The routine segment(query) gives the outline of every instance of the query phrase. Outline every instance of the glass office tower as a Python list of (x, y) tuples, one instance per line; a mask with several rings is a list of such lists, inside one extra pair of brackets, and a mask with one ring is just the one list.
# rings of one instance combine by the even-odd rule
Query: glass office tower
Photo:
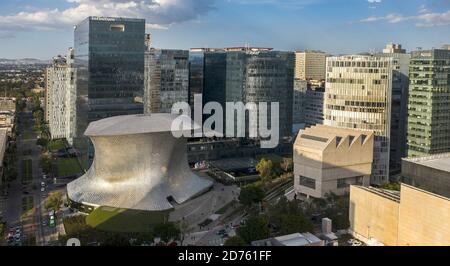
[(145, 20), (141, 19), (89, 17), (75, 27), (75, 66), (78, 70), (77, 83), (77, 122), (76, 137), (74, 144), (81, 154), (81, 160), (85, 168), (89, 167), (89, 162), (92, 158), (93, 152), (88, 141), (84, 136), (84, 132), (90, 122), (114, 116), (144, 113), (142, 101), (144, 84), (143, 77), (144, 71), (145, 31)]

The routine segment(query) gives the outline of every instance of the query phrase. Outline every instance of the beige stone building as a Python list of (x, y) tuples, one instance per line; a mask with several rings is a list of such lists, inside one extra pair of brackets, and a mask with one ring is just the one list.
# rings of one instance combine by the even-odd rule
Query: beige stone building
[(327, 55), (323, 52), (319, 51), (305, 51), (301, 52), (299, 51), (295, 53), (295, 79), (311, 80), (315, 80), (319, 81), (325, 79), (326, 71), (326, 59)]
[(294, 145), (294, 173), (295, 177), (294, 182), (295, 191), (297, 195), (305, 195), (308, 197), (321, 198), (330, 192), (340, 195), (348, 193), (350, 185), (369, 185), (373, 158), (374, 134), (370, 132), (339, 128), (321, 125), (318, 125), (313, 127), (300, 131)]
[(389, 181), (390, 142), (391, 130), (391, 112), (393, 59), (389, 57), (358, 55), (348, 55), (350, 56), (331, 57), (327, 58), (327, 78), (326, 83), (324, 112), (325, 118), (324, 124), (337, 127), (365, 130), (369, 130), (375, 132), (374, 156), (371, 180), (371, 184), (378, 185), (383, 185)]
[(450, 246), (450, 199), (407, 185), (401, 184), (401, 192), (396, 192), (358, 186), (352, 186), (350, 194), (350, 221), (352, 234), (357, 238), (370, 245), (405, 246)]

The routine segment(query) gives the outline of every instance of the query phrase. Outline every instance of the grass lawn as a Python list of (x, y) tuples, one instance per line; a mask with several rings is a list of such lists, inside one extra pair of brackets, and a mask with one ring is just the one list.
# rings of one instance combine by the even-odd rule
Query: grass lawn
[(108, 207), (100, 207), (93, 211), (86, 219), (86, 223), (90, 226), (99, 230), (105, 231), (135, 233), (142, 233), (151, 232), (152, 226), (167, 221), (169, 213), (168, 211), (150, 212), (131, 210), (127, 210)]
[(24, 140), (27, 140), (32, 139), (32, 135), (31, 132), (24, 132), (23, 136)]
[(33, 209), (34, 205), (34, 200), (32, 196), (22, 197), (22, 215), (27, 213), (29, 211)]
[(25, 184), (29, 184), (31, 183), (33, 178), (32, 175), (32, 161), (31, 159), (27, 159), (22, 161), (22, 169), (23, 173), (22, 178), (22, 183)]
[(48, 150), (53, 151), (57, 151), (65, 148), (65, 144), (63, 140), (51, 140), (47, 145)]
[(57, 173), (59, 177), (62, 177), (75, 175), (82, 172), (76, 158), (69, 158), (65, 159), (57, 159)]

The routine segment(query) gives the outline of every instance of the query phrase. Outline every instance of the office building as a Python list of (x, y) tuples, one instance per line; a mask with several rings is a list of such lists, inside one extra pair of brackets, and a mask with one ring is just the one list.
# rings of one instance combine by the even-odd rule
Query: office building
[(327, 55), (323, 52), (319, 51), (310, 51), (308, 50), (303, 52), (299, 51), (295, 53), (295, 79), (312, 80), (325, 80), (326, 70), (326, 59)]
[(45, 119), (48, 124), (50, 133), (52, 139), (66, 139), (69, 144), (73, 144), (73, 138), (75, 134), (76, 114), (76, 76), (77, 72), (73, 65), (74, 54), (72, 48), (70, 48), (67, 55), (54, 57), (51, 67), (46, 69), (45, 114)]
[(0, 128), (0, 187), (2, 187), (4, 175), (4, 169), (5, 167), (4, 162), (5, 154), (8, 144), (8, 130), (4, 128)]
[(401, 174), (403, 183), (411, 185), (442, 196), (450, 198), (450, 153), (445, 153), (441, 154), (437, 154), (423, 157), (405, 158), (402, 161), (402, 169)]
[(400, 192), (390, 191), (368, 187), (352, 186), (350, 194), (350, 212), (349, 210), (350, 229), (353, 236), (369, 245), (402, 246), (450, 246), (450, 199), (402, 183)]
[(435, 49), (431, 50), (421, 50), (412, 52), (410, 67), (410, 81), (409, 92), (408, 115), (407, 140), (407, 153), (408, 157), (422, 156), (450, 152), (450, 66), (450, 49)]
[(325, 92), (325, 88), (323, 87), (308, 86), (306, 93), (305, 108), (305, 123), (307, 127), (317, 125), (324, 124), (324, 112)]
[(74, 33), (75, 37), (75, 66), (77, 70), (77, 116), (75, 147), (80, 150), (83, 166), (86, 170), (93, 155), (93, 151), (87, 139), (83, 135), (89, 123), (98, 120), (109, 117), (122, 115), (139, 114), (143, 113), (144, 69), (145, 34), (145, 20), (141, 19), (94, 17), (89, 17), (75, 27)]
[(185, 50), (178, 50), (156, 49), (151, 48), (150, 50), (146, 52), (145, 71), (144, 107), (144, 113), (171, 113), (173, 104), (180, 102), (189, 102), (189, 51)]
[[(203, 104), (210, 102), (219, 102), (224, 107), (224, 113), (226, 113), (225, 102), (242, 102), (246, 103), (253, 102), (258, 104), (260, 102), (278, 102), (280, 108), (279, 112), (280, 118), (280, 137), (287, 137), (291, 136), (292, 128), (292, 108), (294, 84), (294, 54), (289, 52), (270, 51), (272, 50), (264, 48), (230, 48), (226, 49), (205, 53), (204, 80)], [(270, 128), (270, 112), (268, 119)], [(236, 119), (228, 117), (226, 119)]]
[(406, 156), (406, 136), (408, 104), (409, 78), (409, 72), (410, 54), (407, 54), (400, 44), (388, 44), (381, 54), (376, 54), (376, 56), (392, 58), (392, 65), (393, 69), (392, 82), (391, 113), (390, 165), (390, 174), (393, 175), (399, 174), (401, 169), (401, 159)]
[(375, 132), (374, 158), (372, 173), (371, 184), (378, 185), (383, 185), (389, 181), (390, 146), (391, 126), (392, 79), (393, 69), (392, 58), (388, 57), (357, 55), (333, 57), (327, 58), (327, 72), (325, 106), (324, 110), (325, 116), (325, 124), (331, 126), (369, 131)]
[(332, 193), (338, 195), (343, 195), (348, 194), (350, 185), (369, 185), (372, 168), (374, 139), (374, 135), (371, 131), (366, 132), (357, 130), (338, 128), (329, 126), (319, 125), (300, 131), (294, 145), (294, 182), (295, 194), (303, 196), (317, 198), (323, 198)]
[(194, 96), (198, 94), (203, 94), (204, 74), (204, 53), (210, 49), (204, 48), (192, 48), (189, 52), (189, 103), (193, 108), (194, 102)]
[(295, 134), (301, 129), (305, 128), (306, 116), (306, 106), (307, 102), (306, 95), (308, 87), (307, 80), (295, 79), (294, 82), (293, 106), (293, 134)]

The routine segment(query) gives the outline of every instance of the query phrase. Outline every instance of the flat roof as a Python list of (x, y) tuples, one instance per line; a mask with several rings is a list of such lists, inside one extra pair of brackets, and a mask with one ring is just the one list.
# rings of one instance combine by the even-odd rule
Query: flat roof
[[(184, 115), (162, 114), (150, 114), (146, 115), (134, 115), (118, 116), (104, 119), (90, 123), (85, 133), (86, 136), (118, 136), (139, 134), (171, 132), (190, 131), (194, 129), (200, 129), (200, 126), (193, 122), (190, 117)], [(182, 127), (172, 129), (173, 122), (178, 118)]]
[(438, 154), (429, 156), (413, 158), (408, 158), (402, 160), (410, 162), (420, 165), (447, 172), (450, 172), (450, 153), (445, 153), (441, 154)]

